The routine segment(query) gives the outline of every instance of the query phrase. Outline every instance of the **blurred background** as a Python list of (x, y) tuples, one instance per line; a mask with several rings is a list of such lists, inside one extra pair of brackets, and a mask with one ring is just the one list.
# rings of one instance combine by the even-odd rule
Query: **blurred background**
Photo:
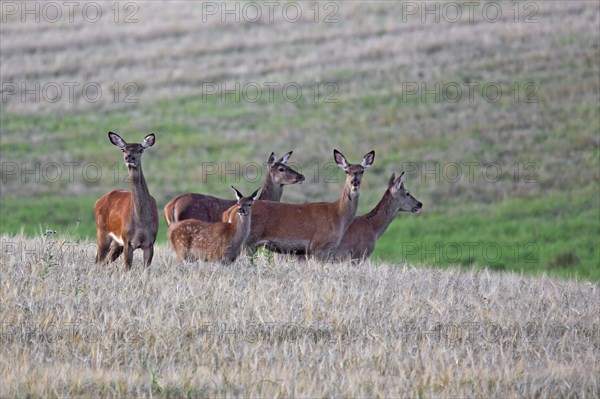
[(390, 173), (407, 172), (407, 189), (425, 205), (420, 215), (400, 214), (377, 244), (374, 259), (423, 265), (475, 267), (600, 281), (600, 202), (599, 182), (600, 106), (600, 4), (594, 1), (366, 2), (189, 2), (1, 2), (0, 51), (1, 96), (0, 155), (0, 232), (6, 237), (21, 233), (32, 237), (50, 229), (77, 239), (95, 239), (94, 200), (111, 189), (130, 187), (120, 151), (108, 142), (107, 131), (114, 131), (130, 142), (138, 142), (151, 131), (157, 135), (156, 145), (144, 152), (143, 169), (151, 194), (157, 199), (161, 221), (158, 242), (167, 242), (162, 208), (172, 197), (190, 191), (231, 198), (231, 183), (247, 193), (262, 184), (267, 156), (294, 150), (290, 163), (307, 177), (305, 184), (286, 187), (283, 202), (334, 201), (340, 194), (344, 178), (332, 160), (332, 148), (338, 148), (353, 163), (373, 148), (377, 159), (364, 177), (358, 214), (369, 212), (384, 194)]

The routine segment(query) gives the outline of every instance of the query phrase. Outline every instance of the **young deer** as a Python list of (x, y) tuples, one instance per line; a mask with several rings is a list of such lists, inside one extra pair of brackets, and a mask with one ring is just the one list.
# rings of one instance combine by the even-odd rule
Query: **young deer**
[(231, 222), (218, 222), (214, 223), (191, 219), (184, 220), (171, 225), (168, 234), (168, 239), (178, 258), (182, 260), (195, 261), (199, 259), (212, 262), (233, 263), (240, 254), (243, 245), (250, 231), (252, 207), (259, 189), (246, 198), (236, 189), (232, 186), (237, 198), (237, 203), (228, 210), (236, 215), (231, 217)]
[[(328, 260), (333, 256), (342, 237), (354, 218), (357, 208), (363, 171), (373, 164), (375, 154), (373, 150), (364, 156), (360, 164), (348, 164), (345, 157), (338, 151), (334, 149), (334, 159), (338, 166), (344, 170), (346, 174), (345, 184), (340, 199), (334, 202), (326, 202), (299, 204), (290, 204), (267, 201), (255, 201), (251, 229), (246, 245), (252, 250), (261, 245), (278, 252), (289, 253), (302, 253), (313, 256), (320, 260)], [(228, 221), (230, 210), (223, 214), (223, 220)]]
[(131, 268), (134, 249), (142, 248), (145, 268), (150, 266), (153, 256), (153, 246), (158, 232), (158, 213), (155, 199), (150, 195), (142, 172), (141, 157), (144, 149), (154, 145), (155, 141), (154, 134), (147, 135), (140, 144), (127, 144), (117, 133), (109, 132), (108, 137), (112, 144), (122, 149), (131, 185), (131, 192), (123, 190), (114, 190), (104, 195), (95, 202), (94, 209), (97, 231), (97, 249), (96, 264), (105, 263), (107, 256), (109, 262), (115, 261), (124, 252), (124, 263), (127, 269)]
[[(202, 220), (208, 222), (216, 222), (221, 221), (223, 212), (235, 205), (236, 201), (223, 199), (208, 195), (191, 193), (183, 194), (170, 201), (164, 208), (164, 213), (168, 225), (181, 220), (190, 219)], [(283, 186), (289, 184), (294, 184), (303, 182), (305, 177), (288, 166), (287, 163), (292, 153), (292, 150), (276, 161), (275, 156), (272, 152), (268, 160), (268, 169), (259, 200), (280, 201), (283, 193)]]
[(404, 172), (397, 178), (392, 174), (388, 183), (388, 187), (379, 203), (369, 213), (355, 218), (343, 237), (335, 254), (335, 258), (340, 259), (351, 259), (355, 260), (369, 258), (375, 247), (375, 242), (385, 231), (400, 211), (419, 213), (422, 207), (422, 203), (413, 197), (404, 187), (405, 177)]

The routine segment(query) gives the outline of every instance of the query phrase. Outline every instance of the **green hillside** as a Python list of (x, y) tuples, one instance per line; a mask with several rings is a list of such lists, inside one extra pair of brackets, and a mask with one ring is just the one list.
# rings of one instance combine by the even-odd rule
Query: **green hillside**
[[(2, 30), (2, 74), (5, 81), (46, 88), (50, 81), (64, 87), (66, 82), (98, 82), (103, 89), (101, 100), (94, 103), (82, 95), (52, 103), (40, 88), (40, 100), (7, 94), (1, 110), (0, 233), (35, 235), (46, 229), (93, 239), (95, 232), (92, 210), (94, 200), (112, 188), (128, 188), (121, 154), (105, 137), (110, 129), (135, 142), (151, 131), (157, 134), (157, 144), (145, 153), (143, 163), (148, 184), (160, 207), (182, 192), (203, 192), (229, 198), (232, 182), (245, 192), (262, 184), (262, 165), (272, 150), (279, 155), (293, 149), (292, 164), (308, 178), (303, 185), (287, 187), (282, 200), (292, 202), (335, 200), (342, 188), (341, 174), (332, 163), (332, 148), (340, 149), (352, 162), (374, 148), (377, 160), (364, 177), (359, 213), (366, 213), (379, 201), (390, 173), (407, 171), (407, 188), (425, 204), (421, 216), (400, 215), (377, 245), (375, 256), (388, 261), (412, 260), (438, 266), (488, 266), (496, 270), (511, 270), (599, 280), (600, 184), (600, 55), (596, 3), (584, 2), (546, 2), (536, 11), (536, 23), (526, 23), (505, 13), (501, 21), (492, 24), (479, 17), (473, 23), (422, 23), (419, 18), (402, 19), (402, 4), (358, 2), (338, 6), (338, 23), (326, 24), (302, 19), (296, 24), (210, 23), (194, 17), (194, 4), (183, 4), (160, 19), (161, 4), (143, 3), (144, 17), (134, 25), (76, 23), (64, 27), (59, 36), (50, 24), (24, 24), (10, 18)], [(158, 238), (164, 243), (167, 232), (163, 221)]]

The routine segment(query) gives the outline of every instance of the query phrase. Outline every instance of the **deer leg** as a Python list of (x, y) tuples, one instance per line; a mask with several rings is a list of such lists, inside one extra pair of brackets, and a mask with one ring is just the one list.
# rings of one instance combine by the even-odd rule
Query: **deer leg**
[(254, 246), (246, 246), (242, 248), (242, 251), (240, 255), (245, 252), (245, 255), (250, 258), (252, 259), (256, 259), (258, 255), (258, 247)]
[(123, 246), (119, 245), (114, 239), (111, 243), (110, 247), (110, 251), (108, 255), (109, 261), (109, 262), (113, 262), (122, 254), (123, 250)]
[(305, 263), (308, 259), (308, 255), (305, 253), (300, 253), (292, 252), (290, 253), (274, 253), (276, 259), (278, 263), (281, 263), (285, 261), (293, 261), (301, 263)]
[(148, 268), (150, 265), (152, 261), (154, 251), (153, 246), (154, 245), (150, 245), (150, 246), (144, 249), (143, 252), (143, 256), (144, 264), (145, 268)]
[(101, 232), (97, 232), (97, 247), (96, 264), (98, 265), (104, 263), (109, 250), (112, 239), (107, 235), (105, 235)]
[(331, 260), (337, 248), (337, 244), (334, 242), (329, 242), (317, 247), (312, 247), (310, 252), (314, 258), (320, 261), (327, 261)]
[(123, 248), (124, 256), (124, 263), (126, 270), (130, 270), (132, 266), (133, 254), (134, 249), (132, 245), (129, 242), (125, 241), (124, 244)]

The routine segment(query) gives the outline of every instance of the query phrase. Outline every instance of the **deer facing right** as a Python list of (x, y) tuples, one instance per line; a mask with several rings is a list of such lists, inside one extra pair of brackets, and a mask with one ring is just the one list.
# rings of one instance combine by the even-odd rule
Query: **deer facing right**
[(403, 211), (415, 213), (419, 213), (423, 204), (412, 196), (408, 190), (404, 187), (405, 177), (404, 171), (397, 179), (393, 173), (388, 182), (388, 187), (380, 201), (371, 212), (355, 218), (342, 239), (334, 257), (340, 259), (362, 260), (370, 257), (375, 247), (376, 240), (383, 234), (399, 212)]
[[(286, 253), (300, 253), (315, 257), (319, 260), (329, 260), (334, 254), (346, 230), (354, 218), (357, 209), (361, 183), (364, 171), (373, 163), (375, 155), (374, 150), (364, 156), (360, 164), (349, 164), (343, 154), (334, 149), (333, 153), (335, 162), (346, 173), (346, 180), (339, 200), (332, 202), (325, 202), (298, 204), (292, 204), (269, 201), (256, 201), (253, 208), (253, 216), (250, 233), (246, 243), (251, 251), (261, 245), (277, 252)], [(231, 216), (231, 209), (223, 213), (223, 221), (227, 221)]]
[(234, 262), (241, 253), (241, 249), (250, 231), (252, 207), (259, 190), (257, 190), (246, 198), (236, 189), (232, 186), (238, 202), (228, 210), (235, 214), (229, 222), (208, 222), (192, 219), (182, 220), (171, 225), (168, 232), (168, 239), (177, 256), (181, 260), (193, 261), (200, 260), (211, 262), (221, 262), (226, 264)]
[[(188, 219), (195, 219), (210, 222), (216, 222), (221, 221), (223, 212), (235, 205), (236, 201), (218, 198), (210, 195), (195, 193), (187, 193), (179, 196), (167, 203), (164, 209), (164, 214), (168, 225), (180, 221)], [(265, 178), (259, 200), (280, 201), (283, 193), (283, 186), (291, 184), (302, 183), (305, 179), (304, 175), (297, 172), (287, 165), (288, 160), (292, 154), (291, 150), (278, 160), (272, 151), (267, 162), (268, 169)]]

